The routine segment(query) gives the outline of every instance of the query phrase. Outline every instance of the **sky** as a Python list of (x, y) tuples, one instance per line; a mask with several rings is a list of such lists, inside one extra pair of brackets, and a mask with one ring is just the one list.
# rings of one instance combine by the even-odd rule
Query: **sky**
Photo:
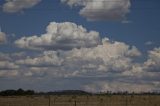
[(26, 89), (31, 89), (39, 91), (70, 90), (76, 89), (77, 90), (83, 90), (91, 92), (97, 92), (114, 91), (112, 92), (122, 91), (137, 92), (160, 91), (160, 29), (159, 31), (160, 25), (160, 0), (0, 0), (0, 86), (0, 90), (21, 88)]

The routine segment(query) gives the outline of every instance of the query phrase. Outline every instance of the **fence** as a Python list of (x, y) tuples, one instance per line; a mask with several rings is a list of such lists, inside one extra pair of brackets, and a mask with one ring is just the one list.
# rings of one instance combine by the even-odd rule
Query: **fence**
[(115, 95), (111, 95), (113, 96), (29, 96), (11, 97), (0, 97), (0, 106), (160, 106), (160, 96), (152, 95), (153, 96), (148, 95), (142, 96), (134, 95), (136, 96)]

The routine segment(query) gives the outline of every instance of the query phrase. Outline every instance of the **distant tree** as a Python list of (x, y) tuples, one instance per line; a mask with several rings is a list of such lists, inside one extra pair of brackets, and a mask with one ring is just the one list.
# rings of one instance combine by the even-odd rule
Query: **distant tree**
[(35, 94), (34, 90), (28, 90), (24, 92), (26, 93), (24, 94), (29, 95), (34, 95)]
[(15, 96), (28, 95), (34, 95), (36, 93), (32, 90), (26, 90), (26, 91), (20, 88), (17, 90), (9, 90), (1, 91), (0, 94), (2, 96)]
[(0, 95), (5, 96), (10, 96), (11, 94), (11, 96), (14, 95), (15, 95), (15, 90), (4, 90), (6, 91), (2, 91), (1, 90)]
[(16, 92), (16, 95), (25, 95), (25, 91), (24, 90), (20, 88), (20, 90), (19, 88)]

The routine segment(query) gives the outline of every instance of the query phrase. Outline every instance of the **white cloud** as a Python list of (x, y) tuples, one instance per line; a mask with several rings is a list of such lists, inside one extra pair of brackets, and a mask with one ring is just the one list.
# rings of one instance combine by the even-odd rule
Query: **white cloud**
[[(25, 77), (45, 77), (43, 76), (47, 73), (48, 69), (47, 67), (31, 67), (30, 66), (29, 71), (26, 71), (23, 73)], [(51, 74), (51, 73), (50, 72), (50, 74)], [(47, 77), (48, 77), (48, 76), (47, 75)]]
[(12, 69), (16, 69), (20, 67), (19, 66), (12, 62), (5, 60), (7, 61), (0, 61), (0, 70), (4, 70), (8, 69), (8, 70)]
[(86, 91), (95, 92), (101, 92), (99, 91), (103, 92), (110, 91), (114, 92), (121, 91), (136, 92), (144, 92), (153, 91), (155, 88), (155, 86), (151, 84), (143, 83), (131, 83), (127, 82), (111, 81), (98, 81), (96, 82), (95, 82), (91, 84), (85, 85), (84, 88)]
[(87, 30), (81, 26), (70, 22), (66, 22), (62, 23), (51, 22), (47, 27), (47, 32), (46, 34), (42, 34), (40, 37), (35, 35), (36, 36), (26, 37), (22, 37), (22, 38), (15, 41), (15, 43), (18, 47), (22, 48), (37, 49), (53, 49), (51, 50), (64, 49), (62, 50), (67, 49), (77, 48), (86, 47), (93, 47), (99, 44), (100, 42), (99, 33), (95, 31), (93, 31), (87, 32)]
[(6, 41), (6, 34), (4, 32), (0, 32), (0, 44), (7, 42)]
[(7, 60), (11, 60), (10, 56), (6, 53), (4, 53), (0, 52), (0, 60), (3, 61)]
[(60, 59), (58, 56), (56, 51), (47, 51), (45, 52), (41, 55), (34, 58), (28, 57), (25, 59), (15, 61), (17, 62), (15, 63), (23, 65), (36, 66), (42, 67), (46, 66), (44, 67), (55, 66), (60, 66), (62, 64), (63, 60), (64, 59)]
[[(103, 44), (96, 47), (88, 48), (75, 49), (68, 51), (59, 51), (58, 54), (54, 51), (55, 52), (51, 51), (36, 56), (32, 58), (28, 57), (31, 59), (32, 63), (31, 62), (27, 62), (27, 57), (21, 64), (25, 65), (29, 65), (32, 66), (25, 69), (27, 71), (22, 72), (25, 77), (50, 78), (73, 78), (84, 77), (92, 79), (97, 77), (102, 78), (106, 78), (106, 80), (116, 78), (118, 79), (114, 81), (99, 81), (96, 83), (91, 82), (90, 84), (86, 85), (82, 85), (80, 86), (84, 86), (85, 90), (97, 92), (95, 91), (109, 91), (107, 90), (114, 91), (128, 91), (133, 92), (131, 91), (137, 92), (146, 91), (152, 91), (156, 89), (158, 89), (158, 85), (152, 84), (152, 82), (157, 82), (159, 77), (157, 73), (148, 72), (143, 63), (136, 63), (132, 62), (133, 54), (137, 54), (135, 56), (139, 56), (140, 53), (135, 53), (134, 49), (135, 50), (137, 51), (134, 46), (132, 47), (122, 42), (112, 41), (111, 42), (109, 39), (103, 40)], [(156, 48), (148, 53), (150, 58), (159, 55), (158, 52), (158, 48)], [(62, 59), (63, 59), (63, 61), (59, 67), (58, 65), (60, 64), (54, 63), (54, 62), (58, 62)], [(50, 62), (48, 63), (48, 59), (53, 61), (54, 64), (50, 64)], [(45, 64), (48, 64), (53, 65), (53, 67), (49, 67)], [(48, 57), (49, 54), (55, 56)], [(144, 79), (147, 77), (148, 81)], [(52, 57), (56, 57), (58, 59), (56, 59)], [(47, 59), (45, 58), (47, 55)], [(139, 80), (139, 82), (135, 81)], [(141, 82), (145, 81), (145, 83)], [(155, 55), (153, 56), (150, 55)], [(36, 62), (34, 61), (37, 60)]]
[(131, 65), (133, 66), (129, 69), (131, 70), (126, 71), (125, 70), (122, 74), (126, 76), (133, 76), (138, 78), (139, 77), (143, 78), (144, 77), (152, 77), (157, 78), (157, 74), (158, 76), (160, 73), (159, 74), (160, 70), (160, 48), (155, 48), (152, 50), (148, 51), (148, 56), (147, 60), (141, 63), (136, 63)]
[(39, 3), (41, 0), (4, 0), (6, 1), (3, 5), (2, 7), (4, 12), (13, 13), (21, 11), (25, 9), (31, 8), (32, 7)]
[(148, 59), (144, 64), (145, 68), (149, 71), (156, 71), (160, 72), (160, 46), (159, 48), (155, 48), (152, 50), (148, 52)]
[(0, 60), (0, 77), (7, 77), (8, 78), (17, 76), (19, 73), (18, 71), (19, 67), (18, 65), (17, 65), (13, 62), (7, 60), (8, 58), (6, 60), (4, 59), (5, 60)]
[(48, 70), (46, 75), (53, 75), (53, 77), (85, 77), (98, 76), (96, 75), (102, 76), (107, 75), (107, 72), (115, 72), (120, 73), (122, 72), (130, 69), (134, 63), (132, 63), (133, 56), (138, 56), (141, 54), (136, 47), (132, 46), (130, 46), (122, 42), (112, 41), (106, 38), (102, 39), (102, 43), (95, 47), (87, 48), (78, 48), (80, 49), (75, 48), (71, 50), (65, 51), (62, 50), (57, 52), (58, 51), (47, 51), (42, 54), (37, 55), (30, 57), (29, 56), (24, 59), (17, 60), (16, 63), (20, 65), (33, 67), (33, 66), (38, 68), (43, 67), (48, 68), (44, 70)]
[(82, 8), (79, 13), (82, 16), (87, 18), (87, 20), (122, 20), (126, 18), (126, 14), (130, 12), (129, 8), (130, 8), (131, 5), (130, 0), (61, 0), (61, 2), (68, 4), (70, 6), (81, 6)]
[(135, 46), (131, 46), (133, 47), (127, 52), (128, 55), (132, 57), (139, 56), (141, 55), (141, 53)]
[[(141, 56), (141, 52), (134, 46), (131, 46), (123, 42), (116, 41), (112, 41), (108, 38), (104, 38), (101, 40), (98, 32), (92, 31), (89, 32), (84, 28), (73, 23), (67, 22), (62, 23), (58, 23), (52, 22), (47, 28), (47, 33), (39, 36), (24, 37), (15, 41), (16, 45), (22, 48), (37, 49), (42, 49), (43, 51), (31, 51), (7, 54), (0, 53), (0, 69), (1, 67), (0, 74), (1, 77), (7, 77), (20, 75), (26, 79), (30, 79), (35, 78), (39, 79), (44, 80), (60, 79), (64, 81), (64, 78), (68, 78), (72, 80), (79, 79), (85, 82), (77, 85), (82, 86), (87, 90), (92, 91), (104, 91), (108, 90), (115, 91), (132, 91), (139, 92), (143, 90), (148, 91), (156, 89), (159, 89), (159, 83), (156, 83), (159, 81), (160, 57), (160, 48), (156, 48), (148, 52), (148, 57), (146, 61), (141, 62), (137, 62), (135, 58), (138, 58), (138, 56)], [(53, 47), (53, 50), (48, 51), (49, 47)], [(84, 86), (86, 82), (90, 84)], [(5, 68), (9, 66), (11, 68)], [(94, 82), (96, 78), (97, 82)]]
[[(103, 69), (103, 71), (124, 71), (129, 68), (131, 67), (132, 63), (132, 56), (139, 56), (140, 54), (140, 52), (134, 46), (132, 47), (122, 42), (112, 41), (112, 42), (108, 40), (109, 41), (104, 41), (103, 39), (103, 44), (93, 48), (88, 48), (74, 49), (69, 52), (67, 56), (66, 55), (67, 60), (74, 61), (73, 65), (74, 63), (75, 66), (76, 61), (80, 64), (81, 62), (81, 65), (85, 64), (85, 67), (91, 68), (91, 70), (95, 70), (97, 71)], [(96, 69), (93, 69), (94, 68)]]
[(9, 77), (7, 78), (15, 77), (19, 75), (19, 72), (16, 70), (0, 70), (0, 77)]
[[(122, 42), (114, 41), (109, 40), (108, 38), (104, 38), (100, 42), (100, 37), (98, 32), (93, 31), (89, 32), (87, 32), (87, 30), (81, 26), (77, 26), (76, 24), (67, 22), (62, 23), (58, 23), (52, 22), (47, 28), (47, 33), (42, 35), (39, 38), (38, 36), (24, 37), (15, 41), (16, 45), (22, 48), (41, 49), (47, 50), (49, 46), (50, 47), (54, 47), (57, 46), (56, 49), (62, 49), (58, 52), (54, 51), (50, 51), (49, 55), (44, 53), (33, 57), (27, 57), (27, 58), (16, 61), (17, 64), (26, 66), (37, 67), (46, 67), (48, 71), (47, 73), (50, 73), (50, 75), (64, 77), (77, 77), (75, 76), (86, 77), (95, 76), (97, 75), (102, 76), (107, 75), (107, 72), (114, 72), (119, 73), (130, 70), (134, 64), (132, 61), (133, 61), (134, 57), (142, 55), (141, 54), (141, 53), (135, 46), (131, 46), (126, 44)], [(66, 50), (63, 48), (67, 48), (67, 44), (71, 46), (70, 49)], [(52, 69), (48, 67), (52, 65)], [(55, 71), (50, 71), (53, 70)]]

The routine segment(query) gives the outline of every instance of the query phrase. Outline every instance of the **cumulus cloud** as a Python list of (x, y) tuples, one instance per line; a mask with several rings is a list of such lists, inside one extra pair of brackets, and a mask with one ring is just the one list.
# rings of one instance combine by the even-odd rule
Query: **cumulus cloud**
[[(139, 56), (140, 54), (140, 52), (134, 46), (132, 47), (122, 42), (112, 41), (112, 42), (108, 40), (103, 40), (103, 44), (93, 48), (88, 48), (74, 49), (67, 54), (70, 54), (66, 56), (67, 60), (71, 60), (75, 62), (72, 64), (74, 64), (78, 62), (79, 65), (80, 63), (82, 67), (84, 64), (84, 68), (86, 68), (86, 70), (94, 70), (99, 71), (97, 70), (106, 71), (124, 71), (129, 68), (132, 64), (132, 56)], [(76, 66), (75, 64), (74, 66)]]
[[(22, 74), (26, 77), (42, 77), (46, 76), (47, 72), (48, 72), (49, 74), (48, 69), (47, 67), (31, 67), (30, 66), (29, 71), (26, 71)], [(47, 78), (49, 76), (48, 74)], [(51, 74), (51, 73), (50, 72), (50, 74)]]
[(65, 3), (70, 6), (81, 6), (82, 8), (79, 13), (82, 16), (87, 18), (87, 20), (93, 20), (91, 21), (96, 20), (122, 20), (126, 18), (126, 14), (130, 12), (130, 10), (129, 10), (131, 5), (130, 0), (61, 0), (61, 2)]
[(132, 77), (130, 76), (136, 77), (134, 76), (138, 77), (136, 78), (143, 77), (144, 73), (145, 75), (146, 73), (144, 70), (143, 64), (139, 64), (141, 63), (137, 64), (139, 63), (136, 64), (132, 64), (130, 70), (126, 70), (121, 74), (125, 76), (129, 76)]
[(84, 47), (93, 47), (99, 44), (100, 42), (99, 33), (95, 31), (93, 31), (87, 32), (87, 30), (81, 26), (70, 22), (66, 22), (62, 23), (51, 22), (47, 27), (47, 31), (46, 34), (41, 34), (43, 35), (39, 36), (23, 37), (15, 41), (15, 43), (18, 47), (22, 48), (37, 49), (50, 49), (55, 50), (60, 49), (64, 50), (65, 49), (79, 48)]
[(19, 75), (19, 72), (16, 70), (0, 70), (0, 78), (3, 77), (1, 78), (5, 77), (12, 78), (10, 77), (15, 77)]
[[(40, 36), (36, 36), (24, 37), (19, 39), (14, 42), (18, 47), (32, 49), (39, 49), (43, 51), (30, 50), (26, 52), (20, 52), (8, 54), (0, 53), (0, 77), (4, 76), (5, 77), (21, 75), (24, 79), (30, 79), (34, 78), (43, 80), (47, 79), (51, 81), (54, 79), (61, 79), (63, 83), (65, 79), (75, 80), (76, 79), (80, 80), (86, 83), (76, 84), (79, 86), (84, 87), (85, 90), (94, 91), (109, 91), (107, 90), (116, 91), (131, 91), (139, 92), (144, 91), (159, 90), (160, 85), (157, 83), (160, 79), (159, 77), (160, 61), (160, 48), (155, 48), (152, 50), (148, 51), (148, 58), (142, 62), (136, 61), (139, 56), (141, 56), (141, 52), (134, 46), (132, 46), (123, 42), (113, 41), (108, 38), (101, 39), (98, 32), (94, 31), (89, 32), (81, 26), (70, 22), (58, 23), (52, 22), (47, 28), (47, 33)], [(51, 48), (53, 50), (47, 50)], [(5, 68), (9, 66), (11, 68)]]
[(15, 64), (15, 63), (8, 60), (8, 58), (6, 59), (5, 57), (4, 60), (0, 60), (0, 77), (10, 77), (8, 78), (13, 77), (14, 77), (18, 75), (20, 73), (18, 72), (19, 66)]
[(15, 69), (19, 68), (19, 66), (12, 62), (8, 61), (0, 61), (0, 70), (11, 69)]
[[(24, 59), (17, 60), (16, 63), (20, 65), (34, 66), (39, 67), (46, 67), (48, 68), (49, 72), (53, 75), (67, 77), (73, 77), (80, 76), (84, 77), (108, 74), (105, 72), (115, 72), (120, 73), (124, 71), (129, 70), (131, 69), (134, 63), (133, 62), (133, 58), (141, 55), (141, 53), (135, 46), (131, 46), (124, 43), (123, 42), (113, 41), (107, 38), (104, 38), (101, 40), (98, 32), (94, 31), (87, 32), (87, 30), (81, 26), (69, 22), (59, 23), (52, 22), (47, 28), (47, 33), (42, 35), (39, 38), (38, 36), (24, 37), (15, 41), (15, 44), (19, 47), (23, 48), (36, 49), (48, 50), (49, 46), (56, 50), (60, 48), (60, 51), (47, 51), (42, 54), (38, 55), (34, 57), (28, 57)], [(54, 72), (49, 70), (53, 70), (47, 67), (52, 66), (54, 70)], [(57, 67), (57, 66), (61, 66), (62, 67)], [(70, 45), (69, 49), (68, 45)], [(68, 48), (67, 50), (65, 49)]]
[(149, 77), (147, 78), (151, 77), (154, 77), (155, 79), (159, 78), (157, 77), (160, 73), (159, 74), (160, 70), (160, 48), (155, 48), (152, 50), (148, 51), (148, 55), (147, 60), (141, 63), (136, 63), (131, 65), (133, 66), (129, 69), (131, 70), (125, 71), (122, 73), (124, 76), (133, 76), (138, 78), (139, 77), (143, 78), (144, 77)]
[(136, 92), (144, 92), (145, 89), (145, 92), (152, 91), (155, 89), (155, 86), (151, 84), (143, 83), (132, 83), (126, 82), (112, 81), (108, 82), (110, 81), (98, 81), (96, 82), (95, 82), (91, 84), (85, 85), (84, 88), (86, 91), (97, 92), (101, 92), (99, 91), (103, 92), (110, 91), (114, 92), (121, 91)]
[(18, 64), (25, 65), (34, 66), (38, 66), (42, 67), (46, 66), (44, 67), (53, 66), (58, 66), (62, 64), (63, 61), (64, 60), (58, 57), (58, 53), (55, 51), (47, 51), (45, 52), (41, 55), (34, 58), (28, 57), (26, 59), (18, 60), (15, 62)]
[(6, 34), (5, 33), (0, 31), (0, 44), (7, 42), (6, 41)]
[(160, 72), (160, 48), (154, 48), (154, 49), (149, 51), (148, 54), (148, 58), (146, 62), (144, 64), (146, 69), (150, 71), (156, 71)]
[(6, 1), (3, 5), (2, 7), (4, 12), (13, 13), (15, 13), (23, 10), (26, 9), (30, 8), (38, 4), (41, 0), (4, 0)]
[[(122, 42), (112, 41), (108, 40), (110, 39), (104, 38), (101, 44), (95, 47), (87, 48), (81, 48), (77, 49), (77, 48), (67, 51), (63, 51), (63, 50), (58, 52), (56, 51), (47, 51), (42, 54), (34, 56), (35, 57), (27, 57), (24, 59), (17, 60), (16, 63), (17, 64), (25, 66), (35, 67), (39, 68), (41, 67), (48, 68), (44, 70), (48, 70), (46, 75), (53, 75), (53, 77), (88, 77), (103, 76), (109, 74), (106, 72), (113, 72), (120, 73), (124, 71), (129, 70), (132, 66), (133, 65), (132, 60), (133, 56), (138, 56), (141, 54), (137, 48), (128, 45)], [(32, 75), (30, 71), (29, 73)], [(51, 66), (53, 67), (48, 67)]]
[(1, 53), (0, 51), (0, 59), (1, 61), (10, 60), (10, 56), (7, 54)]

